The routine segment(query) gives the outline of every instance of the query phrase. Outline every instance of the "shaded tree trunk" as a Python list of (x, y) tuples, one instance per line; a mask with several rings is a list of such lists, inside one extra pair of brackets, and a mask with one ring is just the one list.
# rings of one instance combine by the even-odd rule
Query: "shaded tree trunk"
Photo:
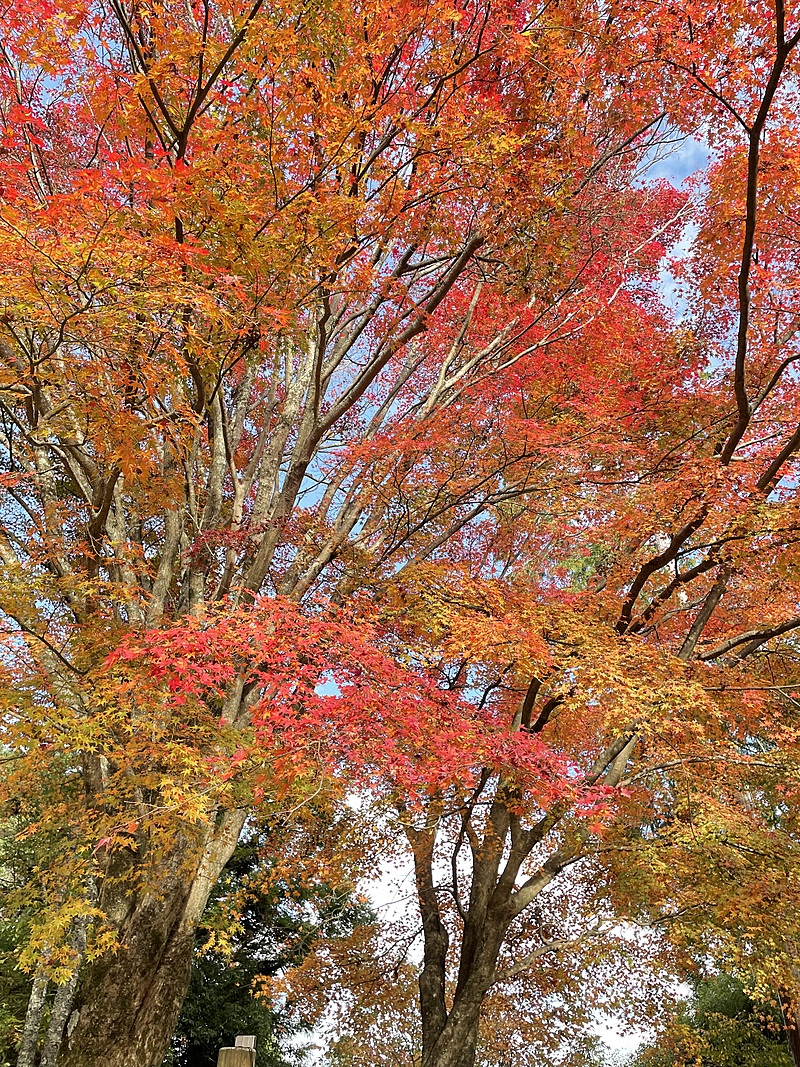
[(101, 904), (118, 927), (120, 947), (114, 955), (106, 955), (87, 967), (83, 973), (57, 1067), (160, 1067), (169, 1046), (189, 984), (195, 934), (210, 892), (235, 848), (246, 816), (237, 810), (220, 816), (216, 827), (206, 836), (201, 855), (189, 866), (185, 856), (192, 853), (185, 839), (160, 866), (156, 885), (115, 902), (101, 899)]
[(799, 1014), (792, 1000), (782, 992), (779, 997), (787, 1043), (794, 1067), (800, 1067), (800, 1019)]
[(499, 869), (511, 818), (503, 801), (496, 798), (491, 808), (481, 855), (476, 855), (468, 908), (463, 913), (464, 927), (460, 950), (458, 982), (448, 1011), (446, 995), (446, 971), (449, 937), (440, 913), (434, 876), (434, 852), (441, 806), (432, 805), (427, 826), (419, 830), (406, 827), (414, 856), (416, 880), (425, 940), (425, 954), (419, 984), (423, 1036), (422, 1067), (474, 1067), (479, 1034), (481, 1008), (494, 980), (500, 948), (514, 913), (510, 904), (514, 878), (508, 879), (508, 891), (497, 892)]
[[(557, 802), (526, 828), (517, 812), (519, 796), (515, 786), (499, 775), (485, 817), (475, 808), (481, 798), (485, 803), (492, 773), (488, 768), (482, 772), (470, 796), (461, 800), (459, 807), (439, 794), (430, 800), (423, 825), (415, 826), (407, 819), (405, 829), (413, 855), (418, 902), (423, 925), (424, 957), (419, 983), (422, 1026), (422, 1067), (474, 1067), (483, 1005), (493, 985), (528, 970), (544, 952), (552, 949), (544, 944), (502, 972), (497, 972), (502, 947), (511, 923), (536, 901), (551, 882), (581, 857), (588, 834), (584, 827), (573, 827), (569, 842), (553, 839), (549, 854), (531, 874), (523, 875), (525, 862), (559, 825), (570, 808)], [(581, 783), (588, 788), (601, 781), (612, 787), (619, 783), (639, 737), (632, 726), (616, 737), (597, 757)], [(439, 904), (439, 893), (445, 893), (454, 901), (462, 922), (455, 988), (450, 1006), (447, 999), (448, 959), (451, 939)], [(550, 697), (534, 718), (534, 705), (541, 686), (534, 678), (511, 726), (539, 732), (563, 696)], [(440, 871), (436, 877), (437, 839), (447, 821), (447, 808), (461, 812), (449, 843), (449, 885)], [(466, 841), (472, 857), (469, 879), (459, 879), (458, 856)]]
[[(479, 951), (462, 971), (462, 980), (458, 983), (450, 1010), (435, 1034), (429, 1026), (427, 1043), (423, 1050), (422, 1067), (474, 1067), (479, 1035), (481, 1012), (486, 997), (493, 983), (498, 956), (509, 924), (509, 914), (503, 908), (503, 913), (490, 914), (482, 925), (482, 943)], [(435, 1006), (433, 997), (427, 996), (421, 982), (421, 1011), (423, 1019), (427, 1016), (441, 1018), (441, 1003)]]
[(438, 1040), (428, 1049), (423, 1057), (423, 1067), (474, 1067), (479, 1034), (480, 1011), (485, 994), (471, 1003), (462, 1001), (461, 1004), (455, 1004)]

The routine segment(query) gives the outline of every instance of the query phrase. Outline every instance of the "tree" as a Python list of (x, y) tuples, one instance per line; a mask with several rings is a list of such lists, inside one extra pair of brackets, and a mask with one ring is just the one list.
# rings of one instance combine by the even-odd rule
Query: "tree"
[(32, 977), (19, 966), (19, 956), (28, 939), (30, 912), (24, 905), (25, 892), (38, 862), (47, 862), (47, 857), (37, 856), (24, 836), (24, 826), (18, 818), (11, 817), (0, 826), (0, 885), (2, 889), (2, 904), (0, 908), (0, 1063), (7, 1067), (16, 1062), (18, 1048), (23, 1037), (26, 1008), (30, 1001), (33, 988)]
[[(44, 1057), (62, 1067), (160, 1064), (186, 991), (196, 925), (254, 803), (290, 817), (316, 793), (345, 806), (356, 792), (392, 809), (413, 853), (424, 939), (420, 1005), (423, 1067), (472, 1067), (484, 1004), (502, 987), (508, 996), (555, 958), (565, 979), (576, 956), (607, 941), (609, 908), (634, 895), (618, 868), (656, 841), (696, 875), (721, 859), (720, 832), (761, 842), (773, 831), (751, 799), (753, 771), (785, 772), (795, 753), (792, 636), (798, 624), (793, 456), (800, 439), (794, 390), (796, 249), (785, 222), (796, 212), (795, 34), (781, 6), (604, 4), (370, 3), (70, 4), (25, 0), (4, 13), (2, 346), (3, 532), (3, 721), (15, 759), (8, 777), (50, 859), (27, 886), (27, 905), (38, 910), (25, 960), (62, 990)], [(715, 155), (697, 203), (646, 176), (647, 163), (671, 136), (711, 125)], [(693, 320), (679, 325), (657, 297), (661, 258), (692, 212), (700, 231), (692, 254), (676, 268), (689, 290)], [(681, 795), (684, 836), (654, 833), (653, 811), (673, 812)], [(746, 751), (756, 713), (770, 752)], [(793, 869), (794, 836), (785, 828), (780, 859)], [(695, 849), (698, 818), (716, 847)]]
[(658, 1040), (639, 1052), (630, 1067), (677, 1067), (681, 1064), (712, 1064), (716, 1067), (789, 1067), (792, 1062), (786, 1043), (782, 1018), (778, 1004), (758, 1004), (749, 998), (740, 981), (728, 975), (713, 976), (695, 981), (692, 997), (681, 1014)]
[[(599, 92), (605, 53), (587, 53), (570, 15), (536, 18), (514, 8), (399, 6), (390, 18), (382, 6), (267, 8), (15, 5), (5, 20), (3, 88), (8, 129), (3, 160), (7, 254), (3, 275), (5, 493), (3, 608), (9, 623), (5, 702), (8, 743), (20, 756), (7, 787), (36, 801), (31, 826), (49, 841), (67, 826), (66, 847), (30, 889), (43, 907), (27, 956), (46, 981), (55, 945), (67, 940), (59, 962), (83, 973), (63, 1062), (159, 1064), (185, 992), (194, 933), (211, 887), (231, 854), (255, 791), (279, 798), (314, 775), (314, 753), (294, 757), (289, 739), (297, 702), (287, 680), (302, 677), (309, 702), (345, 648), (351, 663), (363, 662), (370, 648), (308, 599), (311, 593), (338, 603), (392, 573), (398, 558), (428, 555), (487, 510), (526, 491), (537, 462), (527, 454), (490, 456), (450, 490), (441, 469), (412, 515), (406, 487), (431, 463), (425, 436), (434, 430), (449, 464), (469, 458), (477, 439), (451, 445), (456, 399), (528, 342), (537, 350), (571, 334), (622, 291), (623, 279), (655, 262), (675, 197), (630, 190), (626, 207), (638, 224), (615, 235), (620, 191), (631, 183), (626, 154), (657, 139), (658, 109), (648, 97), (621, 112), (613, 92)], [(136, 655), (168, 648), (171, 668), (200, 684), (201, 642), (231, 643), (202, 680), (225, 683), (214, 695), (177, 683), (173, 708)], [(459, 333), (473, 321), (484, 290), (490, 302), (520, 294), (502, 330), (466, 361)], [(354, 683), (343, 706), (369, 725), (373, 701), (399, 683), (383, 653), (369, 700)], [(271, 634), (279, 634), (270, 674), (251, 678), (240, 657), (267, 658)], [(267, 783), (235, 773), (255, 740)], [(273, 692), (274, 720), (253, 711)], [(305, 635), (304, 670), (288, 655)], [(271, 735), (278, 731), (289, 753), (278, 762)], [(569, 68), (575, 82), (546, 71)], [(330, 719), (332, 699), (315, 704)], [(68, 989), (59, 1022), (71, 1014)], [(87, 947), (81, 930), (95, 919)]]
[(16, 924), (12, 922), (1, 922), (0, 927), (0, 1062), (5, 1067), (9, 1067), (15, 1060), (17, 1047), (20, 1039), (25, 1012), (31, 990), (30, 979), (17, 967), (16, 960), (22, 939)]
[(260, 994), (260, 983), (301, 962), (320, 938), (344, 938), (356, 928), (375, 919), (370, 910), (342, 885), (308, 883), (309, 879), (272, 877), (278, 861), (262, 862), (271, 831), (251, 832), (237, 847), (210, 899), (200, 927), (190, 983), (166, 1063), (173, 1067), (215, 1067), (219, 1048), (230, 1043), (237, 1033), (257, 1036), (257, 1067), (282, 1067), (290, 1057), (286, 1049), (286, 1040), (297, 1033), (286, 1005), (281, 1011)]

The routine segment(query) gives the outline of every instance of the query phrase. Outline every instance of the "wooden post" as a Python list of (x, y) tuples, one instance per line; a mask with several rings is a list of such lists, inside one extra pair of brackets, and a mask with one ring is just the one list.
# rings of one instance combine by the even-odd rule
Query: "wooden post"
[(255, 1061), (255, 1050), (241, 1047), (226, 1047), (221, 1049), (218, 1056), (217, 1067), (254, 1067)]
[(238, 1035), (235, 1040), (235, 1046), (220, 1049), (217, 1063), (217, 1067), (255, 1067), (256, 1051), (256, 1037), (247, 1035)]

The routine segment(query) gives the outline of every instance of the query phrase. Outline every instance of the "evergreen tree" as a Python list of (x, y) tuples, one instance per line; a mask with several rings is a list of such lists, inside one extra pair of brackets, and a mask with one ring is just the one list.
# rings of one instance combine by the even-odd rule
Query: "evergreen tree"
[(279, 1067), (300, 1054), (291, 1050), (291, 1039), (299, 1035), (300, 1026), (284, 1005), (279, 1009), (258, 993), (261, 979), (271, 977), (301, 962), (319, 939), (347, 936), (356, 926), (373, 919), (370, 908), (345, 889), (292, 876), (277, 876), (275, 854), (265, 861), (266, 832), (253, 831), (237, 848), (210, 900), (198, 934), (190, 987), (164, 1067), (215, 1067), (219, 1048), (232, 1044), (237, 1033), (257, 1036), (256, 1067)]
[(791, 1067), (792, 1061), (787, 1044), (780, 1006), (776, 1003), (753, 1000), (739, 979), (730, 975), (721, 974), (695, 980), (692, 995), (681, 1012), (652, 1043), (638, 1053), (628, 1067)]

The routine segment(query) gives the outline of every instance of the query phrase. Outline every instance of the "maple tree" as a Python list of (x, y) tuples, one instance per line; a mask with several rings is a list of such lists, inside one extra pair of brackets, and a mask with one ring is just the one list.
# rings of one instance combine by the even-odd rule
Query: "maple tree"
[[(608, 934), (588, 913), (670, 907), (704, 881), (710, 892), (687, 907), (747, 955), (779, 879), (794, 870), (796, 545), (793, 457), (800, 443), (796, 390), (797, 97), (792, 68), (799, 40), (782, 5), (548, 4), (312, 2), (72, 4), (25, 0), (4, 10), (0, 72), (2, 115), (2, 536), (4, 795), (43, 859), (18, 901), (33, 914), (25, 962), (37, 970), (19, 1063), (32, 1064), (48, 982), (57, 984), (41, 1059), (46, 1065), (160, 1064), (185, 993), (196, 924), (254, 803), (289, 819), (314, 796), (334, 806), (359, 793), (392, 810), (413, 854), (425, 945), (419, 985), (423, 1067), (472, 1067), (486, 998), (507, 996), (553, 957), (566, 962)], [(676, 133), (706, 131), (713, 158), (693, 196), (647, 178), (647, 166)], [(698, 229), (692, 252), (674, 266), (692, 314), (681, 324), (658, 298), (659, 265), (690, 217)], [(785, 907), (762, 966), (795, 995), (785, 961), (796, 921)], [(575, 878), (574, 915), (550, 888)], [(661, 882), (638, 877), (654, 857)]]

